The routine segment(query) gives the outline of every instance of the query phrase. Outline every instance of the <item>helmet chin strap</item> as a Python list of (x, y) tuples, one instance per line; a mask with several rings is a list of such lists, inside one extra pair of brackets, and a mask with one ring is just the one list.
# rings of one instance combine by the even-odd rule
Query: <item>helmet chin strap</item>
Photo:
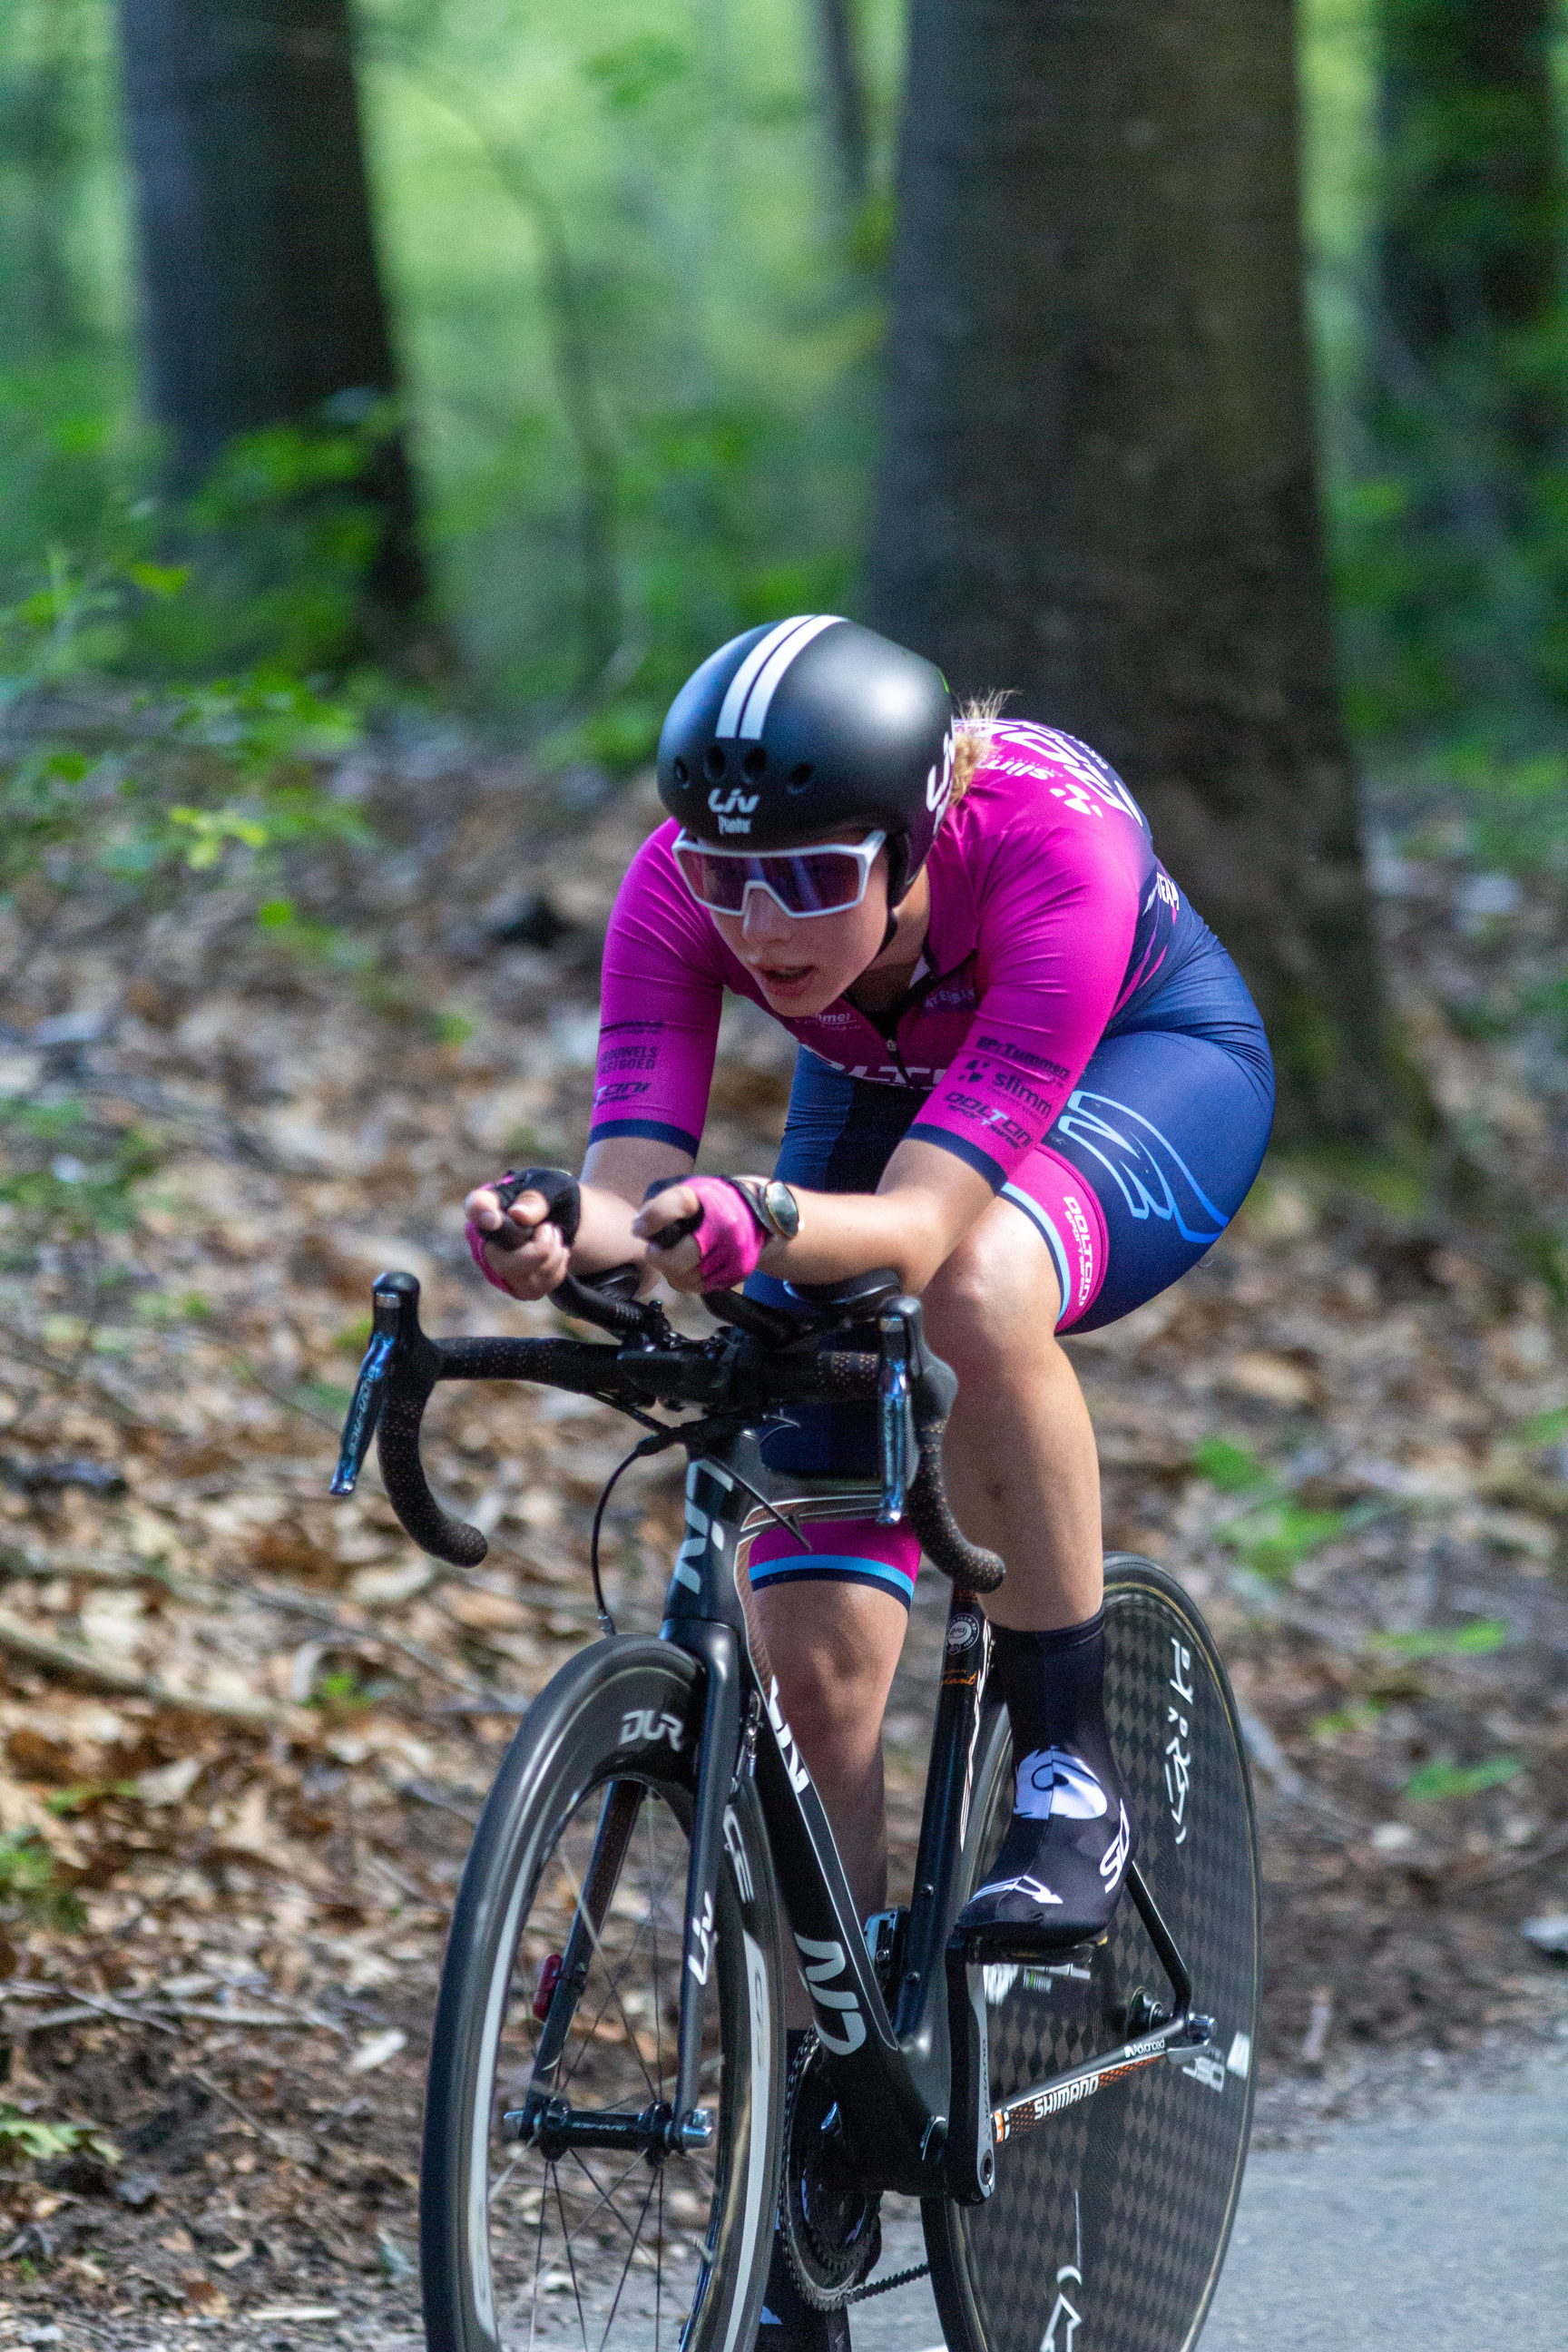
[(879, 956), (885, 953), (895, 939), (899, 926), (898, 910), (890, 908), (889, 912), (886, 929), (882, 941), (877, 952)]

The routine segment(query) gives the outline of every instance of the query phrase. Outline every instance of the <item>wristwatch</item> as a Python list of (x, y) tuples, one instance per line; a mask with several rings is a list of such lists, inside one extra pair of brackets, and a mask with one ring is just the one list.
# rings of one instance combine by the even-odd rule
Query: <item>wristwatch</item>
[(731, 1177), (726, 1180), (743, 1196), (763, 1230), (771, 1237), (788, 1242), (796, 1236), (800, 1224), (799, 1205), (788, 1184), (775, 1178), (765, 1181)]

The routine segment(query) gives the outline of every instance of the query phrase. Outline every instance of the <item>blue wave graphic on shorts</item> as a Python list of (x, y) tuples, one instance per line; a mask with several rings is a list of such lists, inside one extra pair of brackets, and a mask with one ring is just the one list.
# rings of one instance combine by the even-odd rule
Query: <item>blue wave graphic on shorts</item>
[(1133, 1218), (1173, 1220), (1185, 1240), (1205, 1245), (1215, 1241), (1229, 1219), (1211, 1202), (1173, 1145), (1148, 1120), (1123, 1104), (1080, 1088), (1073, 1093), (1055, 1129), (1100, 1162), (1114, 1179)]

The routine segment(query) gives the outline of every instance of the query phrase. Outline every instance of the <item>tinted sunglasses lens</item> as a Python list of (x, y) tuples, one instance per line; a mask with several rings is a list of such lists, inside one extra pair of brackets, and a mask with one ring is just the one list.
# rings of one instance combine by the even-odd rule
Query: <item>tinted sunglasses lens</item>
[[(866, 869), (861, 860), (846, 853), (824, 850), (766, 861), (768, 881), (793, 913), (823, 913), (845, 910), (858, 904), (865, 887)], [(787, 877), (772, 870), (776, 867), (788, 869)]]
[(791, 915), (823, 914), (852, 908), (865, 894), (866, 863), (848, 851), (826, 848), (810, 852), (750, 856), (709, 852), (699, 845), (679, 844), (674, 851), (682, 877), (697, 901), (710, 910), (739, 916), (743, 913), (746, 889), (752, 884), (762, 884)]
[(675, 853), (684, 881), (700, 904), (713, 910), (739, 915), (742, 912), (747, 881), (752, 878), (755, 861), (722, 856), (710, 856), (699, 847), (680, 845)]

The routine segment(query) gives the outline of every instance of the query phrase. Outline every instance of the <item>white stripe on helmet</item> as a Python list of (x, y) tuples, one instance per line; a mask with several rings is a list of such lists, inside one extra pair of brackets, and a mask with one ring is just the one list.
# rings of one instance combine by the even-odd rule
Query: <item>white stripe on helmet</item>
[(743, 704), (755, 678), (765, 661), (792, 634), (805, 625), (812, 615), (797, 615), (778, 624), (752, 646), (735, 673), (726, 691), (715, 730), (717, 737), (733, 737), (738, 731)]
[(841, 617), (829, 614), (812, 617), (789, 640), (775, 650), (762, 669), (750, 694), (738, 732), (743, 738), (761, 739), (773, 696), (789, 667), (810, 642), (840, 621)]
[[(727, 688), (715, 729), (715, 737), (760, 736), (773, 691), (795, 653), (838, 616), (796, 615), (775, 625), (748, 653)], [(751, 714), (742, 724), (747, 699), (765, 666), (770, 666), (770, 677), (763, 686), (760, 714)]]

